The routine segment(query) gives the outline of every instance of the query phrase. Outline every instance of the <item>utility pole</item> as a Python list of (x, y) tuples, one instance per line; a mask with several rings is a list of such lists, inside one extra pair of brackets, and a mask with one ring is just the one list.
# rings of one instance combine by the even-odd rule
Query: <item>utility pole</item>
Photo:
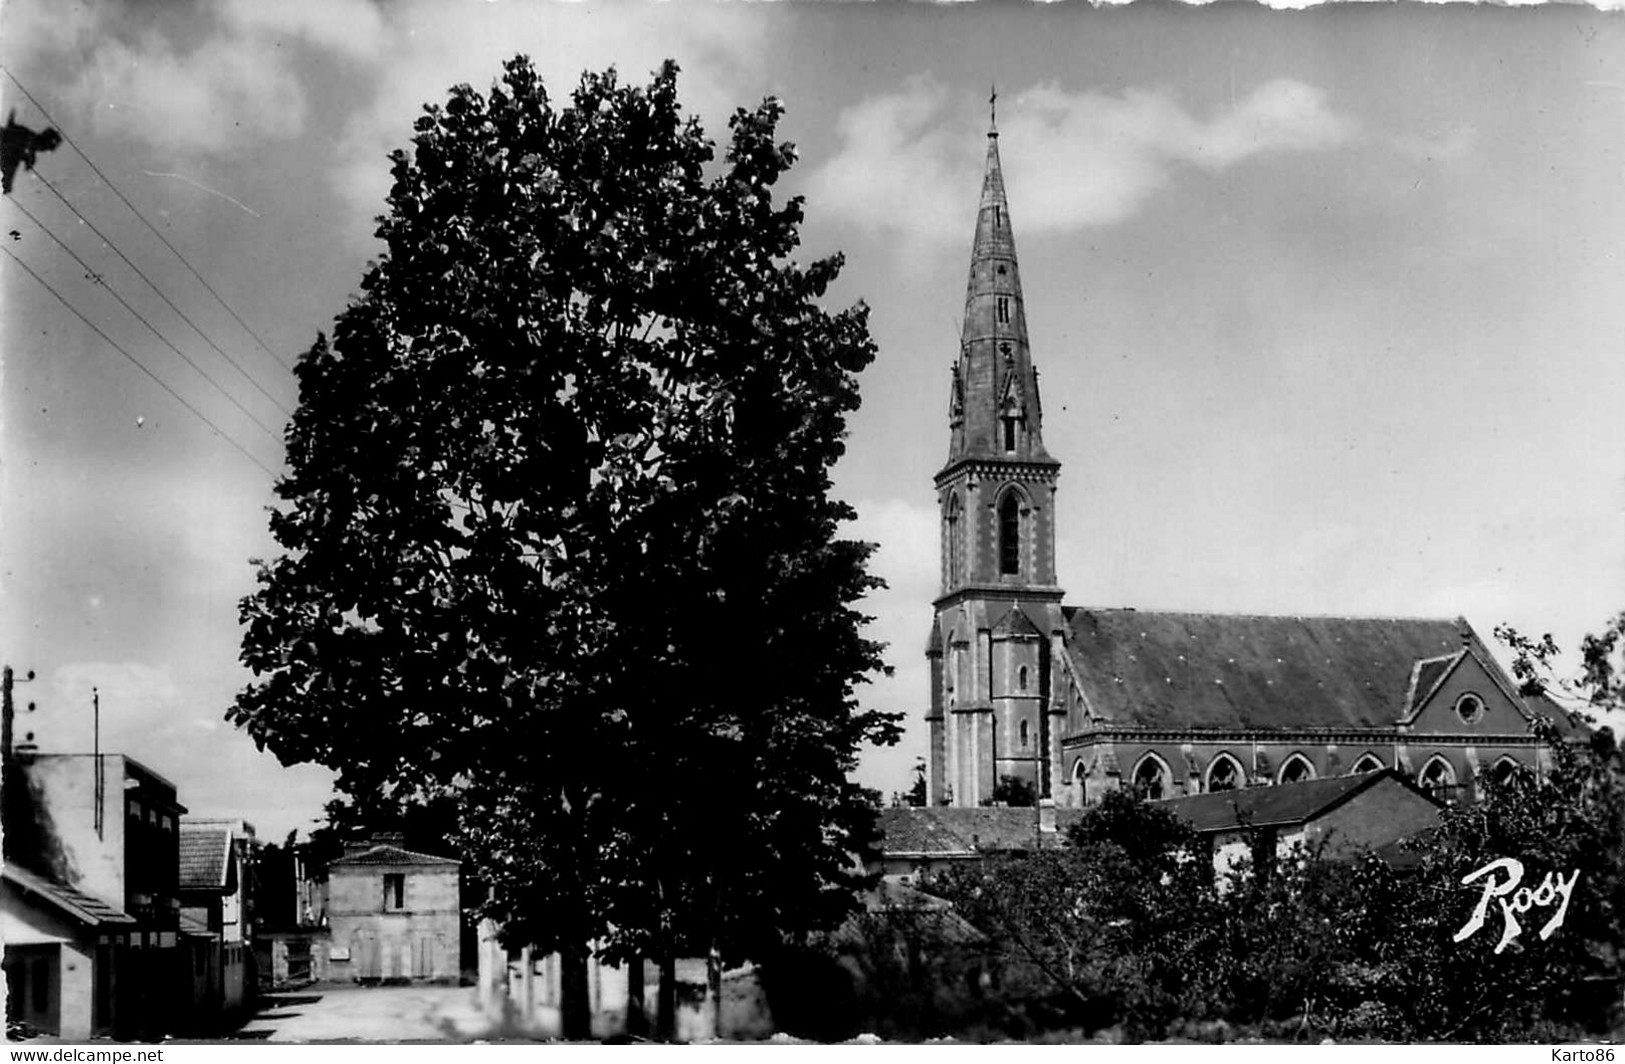
[(95, 829), (99, 840), (104, 839), (105, 817), (104, 809), (105, 803), (105, 777), (99, 743), (99, 690), (94, 685), (92, 689), (93, 713), (93, 754), (95, 770), (94, 785), (94, 819)]
[[(12, 758), (14, 750), (15, 712), (14, 701), (14, 687), (16, 683), (33, 681), (36, 675), (30, 669), (23, 680), (16, 681), (12, 667), (6, 664), (0, 671), (0, 717), (4, 718), (0, 725), (0, 754), (7, 760)], [(31, 712), (35, 707), (31, 701), (27, 708)]]

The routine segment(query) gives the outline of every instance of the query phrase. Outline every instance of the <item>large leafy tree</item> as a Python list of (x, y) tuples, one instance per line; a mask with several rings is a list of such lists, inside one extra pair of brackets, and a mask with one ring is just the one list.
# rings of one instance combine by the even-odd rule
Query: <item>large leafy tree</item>
[(869, 547), (837, 536), (851, 510), (828, 495), (859, 371), (874, 357), (863, 306), (832, 313), (818, 305), (841, 260), (794, 263), (802, 204), (772, 194), (795, 153), (775, 138), (778, 103), (735, 113), (724, 157), (679, 107), (672, 63), (644, 87), (623, 86), (613, 73), (586, 76), (561, 108), (521, 56), (486, 96), (460, 85), (417, 121), (414, 152), (394, 154), (394, 185), (378, 233), (388, 246), (335, 326), (298, 364), (301, 394), (272, 530), (286, 554), (261, 567), (259, 590), (243, 602), (243, 659), (258, 674), (229, 715), (286, 762), (313, 761), (336, 769), (339, 788), (360, 808), (454, 800), (464, 858), (492, 890), (488, 911), (521, 940), (566, 954), (566, 1033), (583, 1033), (586, 949), (594, 942), (612, 959), (698, 948), (741, 956), (837, 918), (850, 902), (851, 856), (873, 833), (870, 800), (846, 779), (861, 743), (895, 741), (894, 718), (858, 708), (854, 687), (882, 664), (853, 604), (878, 582), (865, 571)]

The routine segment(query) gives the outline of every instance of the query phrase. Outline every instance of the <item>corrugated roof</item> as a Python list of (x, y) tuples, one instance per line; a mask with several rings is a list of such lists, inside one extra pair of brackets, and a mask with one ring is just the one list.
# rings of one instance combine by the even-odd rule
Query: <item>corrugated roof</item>
[(329, 867), (342, 866), (376, 865), (461, 866), (459, 861), (442, 857), (414, 852), (392, 845), (380, 844), (360, 853), (336, 859), (329, 863)]
[(1110, 722), (1144, 727), (1273, 729), (1390, 727), (1403, 716), (1416, 662), (1459, 651), (1469, 630), (1461, 619), (1419, 619), (1271, 616), (1159, 612), (1124, 609), (1069, 609), (1069, 654), (1091, 708)]
[(196, 827), (183, 823), (179, 834), (179, 872), (178, 885), (180, 890), (228, 890), (229, 853), (231, 842), (231, 831), (207, 827)]
[[(960, 808), (959, 807), (894, 807), (881, 810), (878, 822), (882, 835), (880, 850), (886, 855), (967, 856), (990, 850), (1031, 849), (1037, 835), (1037, 810), (1033, 808), (999, 807)], [(1082, 809), (1056, 808), (1057, 831), (1045, 834), (1045, 845), (1062, 846), (1064, 829), (1082, 815)]]
[(1293, 783), (1208, 793), (1161, 800), (1155, 804), (1171, 811), (1202, 832), (1232, 830), (1244, 826), (1263, 827), (1299, 824), (1324, 814), (1365, 790), (1378, 785), (1401, 786), (1427, 796), (1391, 769), (1351, 776), (1332, 777)]
[(137, 923), (133, 917), (93, 896), (8, 864), (0, 869), (0, 874), (5, 880), (51, 904), (79, 922), (93, 927), (107, 925)]

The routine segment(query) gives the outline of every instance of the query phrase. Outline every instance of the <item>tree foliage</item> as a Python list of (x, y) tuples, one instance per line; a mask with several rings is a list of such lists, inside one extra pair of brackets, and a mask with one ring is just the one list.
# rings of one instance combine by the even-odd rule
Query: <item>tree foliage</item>
[[(1551, 770), (1487, 782), (1479, 802), (1442, 809), (1440, 827), (1412, 841), (1398, 868), (1371, 854), (1354, 858), (1301, 850), (1274, 858), (1269, 875), (1247, 865), (1219, 879), (1204, 848), (1164, 808), (1114, 792), (1074, 825), (1068, 849), (994, 860), (937, 884), (1004, 951), (1006, 963), (1027, 963), (1047, 978), (1051, 1000), (1066, 1000), (1065, 1021), (1087, 1030), (1112, 1026), (1131, 1039), (1264, 1037), (1476, 1041), (1549, 1041), (1621, 1031), (1625, 960), (1625, 757), (1606, 728), (1573, 743), (1549, 722), (1537, 718), (1532, 727), (1551, 753)], [(1564, 920), (1546, 939), (1539, 934), (1557, 907), (1543, 902), (1519, 917), (1523, 931), (1500, 950), (1504, 916), (1498, 903), (1488, 906), (1483, 928), (1462, 937), (1483, 892), (1483, 879), (1462, 882), (1491, 862), (1508, 856), (1525, 867), (1521, 885), (1534, 891), (1549, 872), (1576, 879)]]
[(613, 72), (584, 76), (565, 107), (556, 106), (523, 56), (486, 96), (461, 85), (417, 120), (413, 151), (393, 154), (393, 188), (377, 233), (387, 246), (335, 327), (298, 364), (302, 398), (288, 437), (290, 469), (270, 525), (285, 554), (262, 566), (258, 590), (243, 602), (243, 659), (258, 674), (228, 715), (285, 761), (327, 764), (358, 808), (455, 801), (463, 856), (493, 892), (487, 909), (526, 942), (567, 949), (597, 940), (611, 957), (711, 944), (744, 956), (776, 937), (833, 921), (849, 906), (850, 854), (873, 835), (870, 798), (846, 780), (861, 743), (895, 741), (894, 718), (857, 707), (854, 687), (881, 666), (879, 645), (861, 638), (855, 601), (879, 584), (865, 569), (871, 546), (838, 538), (851, 510), (828, 494), (859, 372), (874, 358), (863, 305), (831, 313), (818, 304), (841, 267), (839, 256), (795, 264), (802, 203), (773, 196), (795, 152), (775, 139), (778, 102), (735, 113), (723, 158), (678, 105), (675, 64), (667, 64), (646, 87), (622, 86)]

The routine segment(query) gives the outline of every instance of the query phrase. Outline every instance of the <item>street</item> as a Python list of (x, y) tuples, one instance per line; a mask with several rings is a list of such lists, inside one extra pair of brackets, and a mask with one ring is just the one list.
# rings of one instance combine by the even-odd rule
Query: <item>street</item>
[(346, 987), (320, 987), (266, 996), (261, 1010), (234, 1038), (280, 1042), (345, 1041), (468, 1041), (485, 1036), (491, 1027), (477, 1007), (477, 991), (472, 987), (428, 986)]

